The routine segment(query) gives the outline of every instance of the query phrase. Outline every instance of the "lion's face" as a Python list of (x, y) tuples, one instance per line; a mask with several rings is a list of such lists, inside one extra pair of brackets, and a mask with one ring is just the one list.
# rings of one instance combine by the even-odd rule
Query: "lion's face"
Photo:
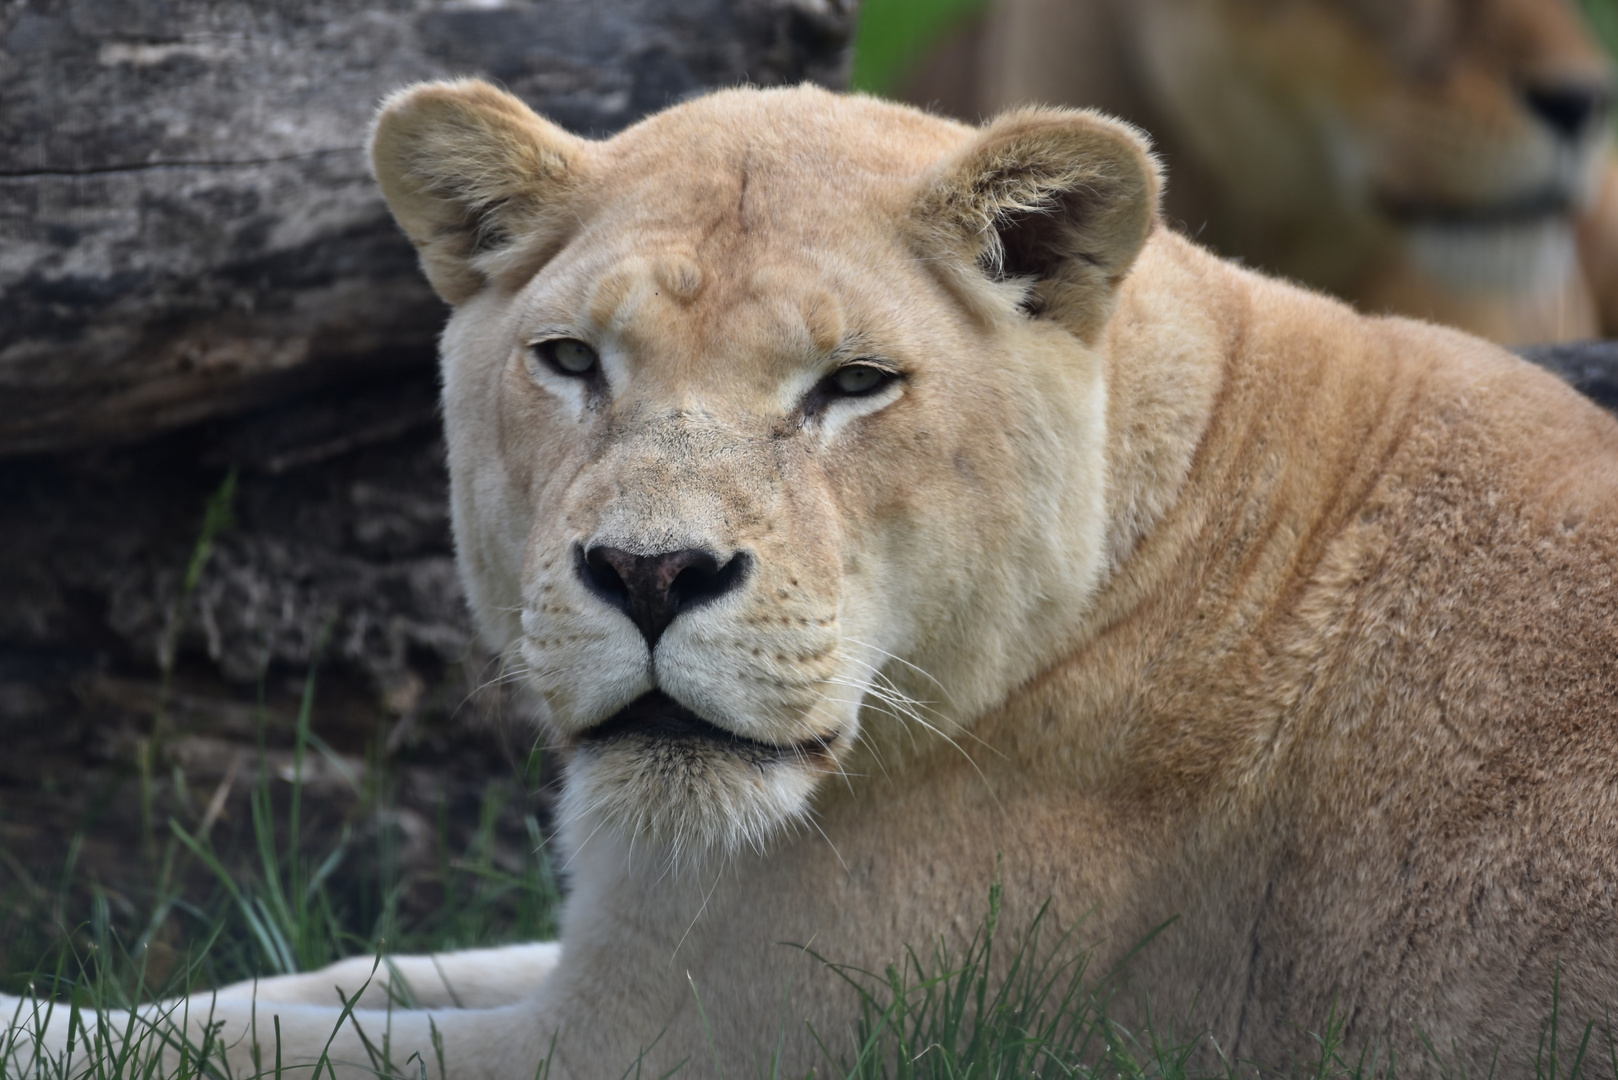
[(1212, 225), (1265, 236), (1273, 250), (1258, 254), (1288, 272), (1355, 294), (1369, 269), (1400, 261), (1459, 291), (1557, 289), (1576, 269), (1572, 219), (1587, 198), (1608, 136), (1612, 81), (1607, 60), (1569, 0), (1145, 0), (1129, 6), (1141, 21), (1135, 36), (1149, 87), (1168, 122), (1222, 180), (1232, 219)]
[[(1102, 568), (1104, 395), (1098, 359), (1072, 333), (1093, 333), (1116, 282), (1150, 227), (1155, 179), (1141, 147), (1125, 129), (1078, 114), (1027, 114), (1035, 143), (1013, 123), (983, 135), (899, 108), (811, 91), (722, 93), (661, 115), (605, 144), (575, 140), (480, 83), (417, 89), (384, 112), (375, 142), (379, 178), (439, 290), (459, 306), (444, 338), (445, 403), (460, 559), (478, 615), (548, 705), (550, 728), (571, 753), (562, 814), (577, 843), (602, 826), (665, 850), (757, 845), (808, 810), (812, 789), (848, 764), (858, 742), (922, 744), (993, 702), (1046, 659), (1030, 644), (1082, 609)], [(998, 219), (1004, 197), (1049, 205), (1049, 232), (1092, 241), (1077, 271)], [(991, 243), (1029, 264), (1029, 274), (997, 283), (977, 263)], [(1043, 303), (1063, 318), (1030, 318), (1026, 303)], [(473, 185), (510, 182), (489, 199)]]

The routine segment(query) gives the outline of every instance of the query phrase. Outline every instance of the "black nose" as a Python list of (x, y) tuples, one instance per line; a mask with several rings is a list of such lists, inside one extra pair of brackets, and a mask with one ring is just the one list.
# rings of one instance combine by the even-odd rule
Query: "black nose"
[(586, 587), (601, 599), (623, 611), (640, 630), (650, 646), (654, 646), (668, 625), (683, 611), (716, 600), (741, 584), (748, 568), (748, 555), (739, 551), (722, 565), (714, 553), (700, 549), (685, 549), (651, 555), (637, 555), (611, 546), (597, 546), (586, 551), (580, 547), (575, 549), (577, 570)]
[(1523, 98), (1531, 112), (1562, 138), (1576, 140), (1585, 134), (1594, 123), (1604, 120), (1608, 116), (1613, 94), (1609, 87), (1592, 84), (1547, 84), (1525, 86), (1522, 92)]

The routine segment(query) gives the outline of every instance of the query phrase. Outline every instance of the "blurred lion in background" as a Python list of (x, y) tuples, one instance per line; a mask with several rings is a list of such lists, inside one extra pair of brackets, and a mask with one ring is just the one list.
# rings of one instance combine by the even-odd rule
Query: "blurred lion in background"
[(1614, 81), (1609, 59), (1571, 0), (997, 0), (971, 41), (937, 57), (911, 88), (910, 99), (987, 116), (1010, 104), (1032, 101), (1092, 105), (1128, 118), (1151, 131), (1169, 166), (1168, 217), (1224, 253), (1341, 295), (1369, 312), (1389, 311), (1446, 322), (1508, 344), (1618, 335), (1618, 165), (1610, 141)]

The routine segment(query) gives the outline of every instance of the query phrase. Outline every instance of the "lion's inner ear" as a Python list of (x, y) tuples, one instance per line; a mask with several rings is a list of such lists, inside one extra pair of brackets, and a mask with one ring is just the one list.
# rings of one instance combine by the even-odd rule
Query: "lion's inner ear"
[(424, 271), (436, 291), (453, 305), (463, 302), (494, 279), (524, 271), (531, 274), (565, 236), (568, 223), (577, 219), (567, 208), (589, 156), (589, 144), (537, 115), (517, 98), (479, 80), (420, 84), (389, 97), (380, 111), (370, 144), (374, 171), (391, 211), (419, 252)]
[(1007, 113), (988, 123), (969, 144), (939, 165), (924, 184), (913, 211), (927, 245), (936, 252), (953, 254), (969, 271), (999, 280), (1018, 279), (1027, 286), (1021, 302), (1028, 311), (1058, 319), (1088, 340), (1106, 322), (1117, 286), (1132, 265), (1157, 220), (1160, 172), (1143, 136), (1129, 126), (1090, 112), (1032, 107)]

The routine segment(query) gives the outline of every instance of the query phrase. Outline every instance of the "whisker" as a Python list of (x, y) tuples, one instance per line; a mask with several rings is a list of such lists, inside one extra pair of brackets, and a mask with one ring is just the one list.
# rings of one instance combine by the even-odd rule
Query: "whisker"
[(844, 638), (853, 644), (880, 654), (916, 672), (934, 684), (948, 698), (949, 694), (943, 683), (924, 669), (910, 661), (896, 655), (872, 644), (849, 637)]
[[(565, 872), (574, 860), (584, 849), (600, 829), (606, 825), (608, 818), (606, 814), (600, 812), (598, 823), (570, 855), (559, 869)], [(599, 810), (599, 805), (586, 808), (583, 816), (587, 816)]]
[[(890, 717), (901, 722), (901, 728), (911, 740), (913, 750), (919, 751), (919, 744), (912, 729), (902, 722), (908, 718), (895, 710), (891, 704), (879, 696), (873, 701), (870, 694), (861, 699), (852, 701), (827, 696), (827, 700), (860, 708), (868, 707), (876, 712)], [(840, 682), (836, 685), (854, 685)], [(862, 730), (861, 734), (864, 738), (867, 734)], [(919, 721), (924, 727), (926, 722)]]
[[(929, 703), (912, 697), (899, 688), (883, 671), (855, 657), (846, 657), (852, 662), (865, 667), (872, 674), (872, 690), (877, 692), (877, 687), (882, 687), (880, 692), (895, 695), (906, 703), (907, 707), (916, 710), (916, 719), (922, 723), (919, 713), (922, 709), (932, 713), (942, 721), (947, 722), (947, 718)], [(985, 749), (1003, 758), (1004, 754), (970, 730), (951, 722), (951, 727), (965, 737), (972, 740)], [(834, 677), (829, 681), (837, 681)]]
[[(855, 793), (852, 781), (843, 764), (835, 755), (831, 755), (833, 763), (837, 771), (842, 777), (850, 793)], [(825, 701), (830, 700), (822, 696), (816, 698), (812, 707), (811, 715), (820, 711)], [(802, 755), (801, 748), (795, 748), (801, 759)]]
[(820, 835), (826, 842), (846, 874), (850, 872), (849, 868), (836, 846), (819, 823), (812, 815), (808, 815), (805, 819)]
[[(827, 696), (827, 700), (852, 706), (856, 709), (868, 707), (901, 722), (901, 728), (911, 740), (913, 750), (919, 751), (919, 744), (916, 740), (914, 731), (908, 726), (903, 724), (905, 717), (899, 714), (887, 700), (879, 695), (875, 695), (875, 701), (870, 699), (874, 696), (867, 692), (858, 700), (849, 700)], [(853, 689), (862, 690), (866, 688), (841, 680), (827, 680), (835, 685), (847, 686)], [(862, 730), (861, 734), (863, 738), (867, 733)]]
[[(922, 726), (944, 740), (967, 760), (996, 801), (992, 786), (976, 761), (955, 739), (922, 717), (911, 699), (889, 682), (885, 689), (874, 681), (867, 689), (867, 693), (872, 694), (889, 706), (888, 715), (900, 720), (908, 719)], [(857, 688), (853, 683), (835, 676), (828, 679), (829, 683)], [(984, 745), (981, 739), (976, 739), (979, 743)]]

